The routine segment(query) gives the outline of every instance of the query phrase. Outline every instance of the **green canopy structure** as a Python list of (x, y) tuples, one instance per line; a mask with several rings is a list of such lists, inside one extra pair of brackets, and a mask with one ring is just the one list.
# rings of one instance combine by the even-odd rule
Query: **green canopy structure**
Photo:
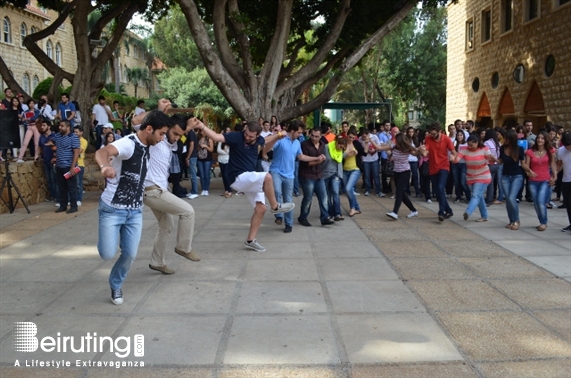
[(384, 102), (376, 102), (372, 103), (368, 102), (342, 103), (329, 102), (314, 111), (314, 127), (319, 127), (321, 122), (321, 112), (325, 109), (333, 109), (352, 110), (354, 109), (361, 110), (384, 107), (389, 106), (389, 119), (392, 120), (392, 104), (389, 100)]

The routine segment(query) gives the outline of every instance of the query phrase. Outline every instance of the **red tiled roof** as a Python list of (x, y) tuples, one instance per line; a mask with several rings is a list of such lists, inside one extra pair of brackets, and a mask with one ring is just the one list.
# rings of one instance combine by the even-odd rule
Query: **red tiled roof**
[(50, 18), (48, 14), (44, 12), (40, 9), (29, 4), (27, 4), (26, 7), (26, 9), (30, 12), (48, 20), (50, 20)]
[(158, 58), (155, 57), (153, 60), (151, 69), (154, 70), (166, 70), (167, 68), (165, 64)]

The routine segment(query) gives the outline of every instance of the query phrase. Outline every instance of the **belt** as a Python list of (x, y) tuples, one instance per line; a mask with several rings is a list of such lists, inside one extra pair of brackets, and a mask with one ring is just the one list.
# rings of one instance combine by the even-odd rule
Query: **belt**
[(157, 185), (153, 185), (151, 186), (145, 187), (144, 191), (147, 192), (145, 191), (157, 190), (155, 189), (159, 189), (161, 188)]

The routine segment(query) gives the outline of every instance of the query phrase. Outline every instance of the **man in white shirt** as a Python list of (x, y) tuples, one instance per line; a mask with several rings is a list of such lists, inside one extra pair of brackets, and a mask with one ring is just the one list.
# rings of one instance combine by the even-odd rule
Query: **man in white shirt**
[(562, 135), (561, 142), (562, 146), (557, 151), (557, 155), (558, 159), (557, 163), (559, 172), (563, 169), (562, 189), (563, 201), (563, 208), (565, 208), (567, 213), (569, 225), (561, 230), (564, 232), (571, 232), (571, 132), (567, 131)]
[(136, 116), (146, 113), (145, 107), (144, 109), (145, 104), (144, 100), (138, 100), (137, 105), (137, 106), (134, 111), (134, 115), (132, 121), (132, 130), (136, 132), (140, 126), (140, 121), (142, 118)]
[(101, 139), (103, 125), (109, 123), (109, 118), (112, 117), (111, 110), (109, 106), (105, 102), (106, 100), (104, 96), (98, 96), (98, 104), (94, 105), (92, 113), (92, 119), (91, 123), (92, 129), (96, 129), (96, 149), (99, 149), (101, 145), (102, 137)]
[[(176, 196), (168, 190), (168, 184), (169, 170), (173, 154), (178, 148), (177, 142), (186, 132), (186, 123), (181, 116), (176, 115), (169, 118), (170, 123), (168, 132), (163, 140), (150, 148), (150, 161), (145, 181), (144, 204), (150, 208), (157, 219), (159, 226), (155, 238), (149, 268), (167, 275), (176, 273), (166, 265), (166, 249), (168, 238), (174, 226), (174, 216), (178, 217), (177, 242), (174, 251), (178, 254), (192, 261), (199, 261), (200, 257), (192, 249), (192, 244), (195, 222), (195, 211), (189, 203)], [(194, 117), (189, 122), (197, 122)], [(170, 106), (163, 110), (168, 111)]]

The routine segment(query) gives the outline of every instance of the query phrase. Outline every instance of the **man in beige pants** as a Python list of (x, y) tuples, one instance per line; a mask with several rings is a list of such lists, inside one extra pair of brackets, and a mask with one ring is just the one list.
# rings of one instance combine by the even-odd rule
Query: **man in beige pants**
[[(195, 213), (193, 207), (187, 202), (168, 191), (168, 184), (169, 170), (173, 153), (177, 148), (177, 142), (180, 137), (185, 134), (186, 125), (183, 118), (179, 116), (171, 116), (169, 129), (164, 139), (150, 149), (150, 159), (148, 171), (145, 181), (144, 204), (151, 208), (159, 224), (155, 239), (149, 268), (168, 275), (176, 273), (171, 269), (167, 267), (165, 258), (167, 241), (174, 226), (174, 216), (178, 217), (177, 241), (175, 249), (176, 253), (192, 261), (199, 261), (200, 257), (192, 250), (192, 243), (195, 221)], [(167, 106), (164, 111), (167, 112), (169, 107)]]

